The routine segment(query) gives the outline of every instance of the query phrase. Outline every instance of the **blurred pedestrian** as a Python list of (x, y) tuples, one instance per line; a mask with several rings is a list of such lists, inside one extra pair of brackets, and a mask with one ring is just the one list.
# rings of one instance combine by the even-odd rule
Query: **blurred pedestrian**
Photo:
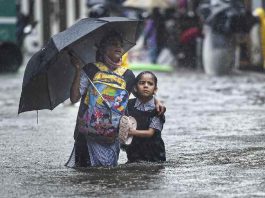
[(162, 49), (166, 46), (167, 38), (167, 32), (165, 26), (165, 19), (159, 11), (159, 8), (153, 8), (150, 18), (146, 20), (144, 31), (144, 44), (147, 49), (149, 53), (149, 57), (152, 63), (156, 63), (159, 55)]
[(130, 99), (128, 105), (128, 114), (136, 119), (137, 123), (137, 130), (130, 128), (128, 135), (133, 136), (132, 143), (129, 145), (123, 146), (127, 154), (128, 162), (148, 161), (153, 162), (166, 161), (166, 156), (164, 143), (162, 139), (161, 134), (165, 120), (165, 116), (158, 115), (155, 109), (155, 103), (154, 96), (157, 91), (157, 78), (152, 72), (146, 71), (140, 73), (136, 78), (133, 91), (136, 96), (136, 99)]

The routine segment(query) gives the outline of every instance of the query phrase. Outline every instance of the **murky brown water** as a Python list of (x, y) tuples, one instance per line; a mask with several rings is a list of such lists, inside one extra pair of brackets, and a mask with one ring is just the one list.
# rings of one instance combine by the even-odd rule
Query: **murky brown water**
[(166, 144), (167, 162), (163, 164), (154, 164), (150, 163), (125, 165), (126, 159), (122, 151), (118, 168), (93, 168), (73, 170), (63, 166), (70, 154), (73, 144), (73, 136), (74, 123), (77, 111), (77, 106), (61, 105), (53, 111), (39, 111), (39, 123), (37, 124), (36, 112), (28, 112), (17, 116), (18, 103), (21, 90), (23, 71), (18, 74), (14, 75), (10, 74), (0, 75), (0, 136), (1, 180), (0, 197), (118, 197), (216, 197), (265, 197), (265, 89), (265, 74), (238, 72), (226, 77), (209, 77), (200, 72), (194, 71), (180, 71), (170, 74), (157, 73), (159, 80), (159, 92), (158, 97), (163, 99), (167, 105), (166, 122), (163, 132), (163, 138)]

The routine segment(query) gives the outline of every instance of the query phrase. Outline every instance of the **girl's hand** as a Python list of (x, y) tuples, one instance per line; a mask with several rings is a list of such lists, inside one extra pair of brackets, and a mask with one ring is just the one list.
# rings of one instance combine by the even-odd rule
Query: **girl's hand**
[(162, 115), (166, 112), (166, 108), (163, 103), (160, 102), (162, 101), (155, 99), (155, 103), (156, 109), (158, 113), (158, 115)]

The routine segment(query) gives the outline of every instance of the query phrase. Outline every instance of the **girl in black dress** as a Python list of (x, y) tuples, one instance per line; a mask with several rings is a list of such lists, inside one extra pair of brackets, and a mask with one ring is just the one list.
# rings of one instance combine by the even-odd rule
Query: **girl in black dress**
[(157, 91), (157, 78), (152, 72), (146, 71), (139, 74), (136, 78), (133, 90), (134, 94), (137, 97), (134, 99), (130, 99), (128, 103), (128, 114), (136, 119), (137, 123), (137, 130), (131, 129), (129, 131), (129, 135), (133, 136), (132, 143), (124, 148), (127, 154), (128, 162), (148, 161), (153, 162), (166, 161), (165, 147), (162, 139), (161, 134), (165, 120), (164, 115), (158, 115), (155, 109), (155, 100), (154, 96)]

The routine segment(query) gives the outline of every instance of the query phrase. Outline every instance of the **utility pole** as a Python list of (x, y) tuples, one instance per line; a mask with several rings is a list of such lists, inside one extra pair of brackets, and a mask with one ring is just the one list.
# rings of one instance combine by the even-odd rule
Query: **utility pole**
[(59, 30), (60, 32), (66, 29), (67, 27), (67, 7), (66, 0), (59, 0), (59, 10), (60, 8), (59, 17)]
[(79, 19), (80, 17), (80, 0), (75, 0), (75, 20)]
[(43, 26), (43, 44), (47, 43), (47, 42), (51, 36), (51, 32), (50, 19), (51, 10), (50, 5), (50, 0), (42, 0), (42, 10), (43, 16), (42, 14)]

